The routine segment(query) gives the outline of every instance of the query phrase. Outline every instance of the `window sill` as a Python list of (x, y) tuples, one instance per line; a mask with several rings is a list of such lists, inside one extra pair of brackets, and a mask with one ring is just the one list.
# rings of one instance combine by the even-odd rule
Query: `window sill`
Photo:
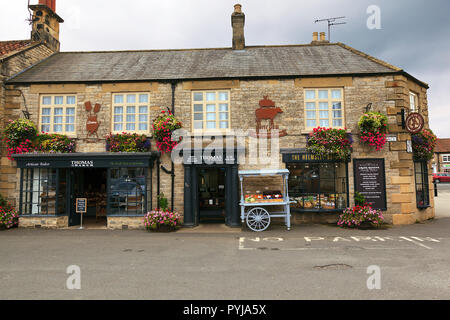
[[(301, 132), (302, 135), (310, 135), (308, 134), (313, 133), (313, 130), (314, 128), (311, 129), (303, 130)], [(351, 129), (339, 128), (331, 128), (334, 129), (341, 129), (339, 130), (345, 129), (347, 133), (352, 133), (352, 130)]]

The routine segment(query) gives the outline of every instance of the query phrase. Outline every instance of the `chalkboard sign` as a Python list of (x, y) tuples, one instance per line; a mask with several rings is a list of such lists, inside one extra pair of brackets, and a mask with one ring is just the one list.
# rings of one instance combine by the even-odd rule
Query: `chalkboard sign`
[(87, 211), (87, 199), (85, 198), (77, 198), (76, 201), (76, 213), (86, 213)]
[(369, 204), (375, 209), (383, 210), (387, 210), (386, 191), (385, 164), (383, 159), (353, 159), (354, 171), (355, 192), (361, 193)]

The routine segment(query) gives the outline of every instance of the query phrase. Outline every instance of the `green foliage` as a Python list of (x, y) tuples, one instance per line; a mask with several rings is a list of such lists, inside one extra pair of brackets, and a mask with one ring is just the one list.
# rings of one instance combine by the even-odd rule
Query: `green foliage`
[(168, 209), (168, 200), (164, 195), (164, 193), (161, 193), (158, 198), (159, 208), (163, 211), (167, 211)]
[(355, 202), (355, 205), (358, 206), (364, 206), (366, 204), (366, 200), (364, 196), (360, 193), (359, 192), (355, 192), (354, 198)]
[(352, 145), (352, 139), (351, 135), (347, 134), (345, 129), (341, 129), (323, 128), (319, 127), (318, 128), (314, 128), (313, 132), (308, 136), (307, 147), (308, 151), (318, 156), (330, 156), (336, 159), (341, 160), (346, 160), (350, 157)]
[(37, 141), (36, 146), (37, 151), (41, 152), (50, 153), (71, 153), (75, 152), (75, 139), (69, 139), (67, 136), (58, 134), (42, 134), (37, 137), (36, 140)]
[(436, 146), (437, 138), (431, 129), (426, 129), (416, 134), (412, 135), (412, 141), (414, 160), (424, 160), (428, 161), (432, 159), (434, 155), (434, 150)]
[(149, 152), (151, 148), (151, 144), (150, 141), (146, 135), (139, 135), (135, 133), (131, 134), (131, 133), (122, 132), (124, 133), (112, 135), (112, 133), (106, 137), (106, 150), (110, 152), (127, 152), (131, 153), (136, 152)]
[(20, 146), (22, 142), (27, 140), (34, 141), (37, 135), (37, 129), (35, 125), (31, 120), (25, 119), (18, 119), (14, 121), (10, 120), (3, 132), (3, 135), (8, 144), (9, 148), (14, 148)]
[(361, 132), (369, 132), (374, 134), (379, 132), (383, 133), (386, 131), (387, 127), (388, 120), (387, 116), (381, 113), (377, 112), (368, 112), (362, 115), (358, 123)]

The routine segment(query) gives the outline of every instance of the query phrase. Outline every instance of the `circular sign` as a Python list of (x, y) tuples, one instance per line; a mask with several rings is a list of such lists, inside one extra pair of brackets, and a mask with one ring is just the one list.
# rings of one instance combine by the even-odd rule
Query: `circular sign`
[(410, 113), (406, 120), (406, 127), (409, 133), (415, 134), (421, 131), (424, 127), (425, 122), (423, 117), (421, 114), (417, 113)]

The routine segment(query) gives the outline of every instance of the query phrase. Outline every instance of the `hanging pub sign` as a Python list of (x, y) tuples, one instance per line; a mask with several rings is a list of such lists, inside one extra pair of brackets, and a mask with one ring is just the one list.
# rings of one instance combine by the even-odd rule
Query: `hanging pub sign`
[(373, 207), (371, 208), (382, 210), (387, 210), (385, 166), (384, 159), (353, 159), (354, 171), (355, 192), (361, 193), (365, 198), (367, 203)]
[(418, 133), (423, 130), (425, 122), (423, 116), (420, 114), (415, 112), (409, 114), (405, 122), (406, 124), (406, 128), (409, 133), (414, 134)]
[(284, 113), (280, 108), (275, 106), (275, 102), (269, 99), (268, 100), (268, 96), (264, 96), (264, 99), (259, 102), (260, 108), (255, 111), (256, 121), (256, 132), (250, 133), (254, 137), (270, 139), (273, 135), (273, 130), (278, 130), (278, 136), (281, 137), (286, 136), (287, 134), (286, 130), (280, 130), (277, 124), (276, 126), (274, 120), (278, 114)]

